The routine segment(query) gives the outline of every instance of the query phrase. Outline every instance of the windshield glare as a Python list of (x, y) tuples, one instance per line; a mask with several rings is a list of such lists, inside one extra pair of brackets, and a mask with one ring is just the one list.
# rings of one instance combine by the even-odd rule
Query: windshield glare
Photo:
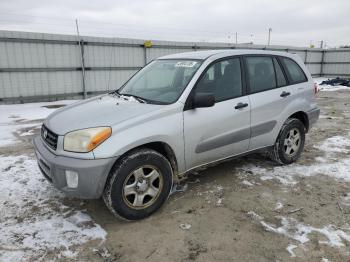
[(189, 82), (199, 67), (201, 62), (197, 60), (156, 60), (150, 63), (136, 74), (119, 90), (119, 94), (123, 95), (132, 95), (143, 99), (149, 102), (164, 104), (169, 104), (174, 102), (178, 99)]

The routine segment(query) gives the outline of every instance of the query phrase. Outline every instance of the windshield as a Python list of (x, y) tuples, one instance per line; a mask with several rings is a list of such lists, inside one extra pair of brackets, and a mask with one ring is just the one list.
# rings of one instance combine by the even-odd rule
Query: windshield
[(197, 60), (155, 60), (146, 66), (132, 77), (118, 92), (121, 95), (127, 95), (136, 97), (150, 103), (169, 104), (174, 102), (178, 99), (189, 82), (199, 67), (201, 62)]

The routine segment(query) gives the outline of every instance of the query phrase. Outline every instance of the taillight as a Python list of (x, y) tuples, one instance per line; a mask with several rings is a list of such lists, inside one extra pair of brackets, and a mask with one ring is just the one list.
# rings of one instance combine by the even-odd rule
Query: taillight
[(317, 83), (314, 83), (314, 95), (318, 95), (317, 94), (319, 91), (319, 87)]

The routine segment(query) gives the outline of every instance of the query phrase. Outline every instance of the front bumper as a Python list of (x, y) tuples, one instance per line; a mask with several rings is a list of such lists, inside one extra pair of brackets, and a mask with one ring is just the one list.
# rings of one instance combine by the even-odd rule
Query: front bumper
[(309, 123), (309, 129), (316, 123), (319, 118), (320, 113), (320, 109), (319, 108), (315, 108), (307, 112)]
[[(95, 199), (100, 198), (103, 192), (108, 175), (112, 166), (118, 157), (103, 159), (78, 159), (70, 157), (60, 156), (53, 154), (50, 150), (49, 151), (39, 135), (33, 141), (34, 147), (38, 162), (39, 168), (44, 176), (58, 189), (64, 192), (67, 196), (85, 199)], [(67, 170), (78, 172), (78, 186), (75, 188), (68, 187), (65, 172)]]

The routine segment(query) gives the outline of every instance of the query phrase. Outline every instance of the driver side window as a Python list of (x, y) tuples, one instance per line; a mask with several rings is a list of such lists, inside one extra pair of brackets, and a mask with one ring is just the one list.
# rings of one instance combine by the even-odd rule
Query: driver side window
[(211, 93), (215, 96), (215, 101), (218, 102), (241, 96), (242, 94), (242, 82), (241, 75), (240, 58), (231, 58), (233, 59), (222, 60), (211, 65), (206, 71), (198, 83), (197, 82), (196, 91), (198, 93)]

